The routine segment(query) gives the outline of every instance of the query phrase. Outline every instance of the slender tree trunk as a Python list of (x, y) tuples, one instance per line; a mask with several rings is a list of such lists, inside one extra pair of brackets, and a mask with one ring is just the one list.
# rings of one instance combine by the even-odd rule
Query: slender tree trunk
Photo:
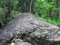
[(59, 23), (60, 21), (60, 1), (58, 2), (59, 6)]
[(30, 14), (31, 12), (32, 6), (32, 2), (34, 1), (31, 0), (30, 5)]

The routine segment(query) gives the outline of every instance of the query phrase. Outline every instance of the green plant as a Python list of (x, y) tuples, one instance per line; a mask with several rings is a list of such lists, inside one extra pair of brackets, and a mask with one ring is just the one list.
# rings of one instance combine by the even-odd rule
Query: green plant
[(51, 8), (53, 7), (54, 2), (49, 2), (48, 4), (48, 1), (44, 0), (36, 0), (35, 5), (35, 10), (41, 14), (43, 18), (47, 16), (47, 11)]
[(3, 27), (4, 25), (5, 17), (3, 13), (1, 6), (0, 9), (0, 23)]
[[(39, 16), (36, 16), (38, 19), (41, 19), (46, 21), (57, 26), (60, 27), (60, 22), (58, 22), (54, 20), (51, 20), (49, 17), (47, 21), (47, 18), (43, 18)], [(35, 15), (34, 15), (35, 16)]]
[(14, 17), (17, 13), (16, 7), (18, 3), (18, 0), (0, 0), (0, 25), (3, 26)]

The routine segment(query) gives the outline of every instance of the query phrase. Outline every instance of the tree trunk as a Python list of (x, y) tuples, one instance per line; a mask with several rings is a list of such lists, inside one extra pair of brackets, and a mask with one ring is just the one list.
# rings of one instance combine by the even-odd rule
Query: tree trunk
[(32, 0), (31, 0), (30, 5), (30, 14), (31, 12), (32, 4)]

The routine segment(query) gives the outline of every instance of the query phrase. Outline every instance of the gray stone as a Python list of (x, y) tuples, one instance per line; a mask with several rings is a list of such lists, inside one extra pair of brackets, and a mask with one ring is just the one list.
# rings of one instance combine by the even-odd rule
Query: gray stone
[(20, 43), (24, 41), (20, 39), (15, 39), (15, 43), (19, 43), (18, 42)]
[[(3, 44), (11, 42), (16, 36), (17, 34), (17, 37), (21, 38), (21, 39), (26, 41), (32, 44), (33, 45), (46, 45), (50, 44), (52, 42), (57, 42), (55, 41), (59, 42), (60, 40), (60, 35), (59, 28), (56, 26), (46, 22), (44, 20), (40, 19), (40, 20), (33, 16), (29, 14), (25, 13), (24, 13), (20, 15), (19, 14), (16, 18), (15, 16), (15, 19), (14, 19), (8, 23), (6, 27), (2, 29), (4, 30), (1, 32), (0, 33), (0, 43)], [(24, 45), (25, 43), (24, 41), (23, 43), (19, 44), (21, 43), (18, 44), (22, 45), (23, 44)], [(29, 37), (31, 40), (28, 40)], [(47, 39), (48, 41), (46, 42), (46, 41)], [(34, 37), (36, 38), (31, 38)], [(45, 41), (45, 44), (42, 43), (44, 43)], [(43, 38), (43, 39), (42, 40), (42, 38)], [(19, 42), (20, 42), (20, 41), (19, 40)], [(18, 42), (17, 41), (17, 43), (18, 43)], [(27, 44), (26, 43), (26, 45), (27, 45)], [(46, 40), (45, 40), (45, 39), (46, 39)], [(48, 42), (48, 44), (47, 43)]]
[(19, 45), (30, 45), (32, 44), (25, 42), (23, 42)]

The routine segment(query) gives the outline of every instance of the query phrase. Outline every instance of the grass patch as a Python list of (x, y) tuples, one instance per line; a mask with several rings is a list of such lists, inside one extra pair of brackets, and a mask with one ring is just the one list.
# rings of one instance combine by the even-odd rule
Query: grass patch
[(41, 19), (48, 22), (57, 26), (60, 27), (60, 22), (58, 21), (52, 20), (49, 18), (44, 18), (34, 14), (31, 14), (34, 16), (38, 18), (39, 19)]

